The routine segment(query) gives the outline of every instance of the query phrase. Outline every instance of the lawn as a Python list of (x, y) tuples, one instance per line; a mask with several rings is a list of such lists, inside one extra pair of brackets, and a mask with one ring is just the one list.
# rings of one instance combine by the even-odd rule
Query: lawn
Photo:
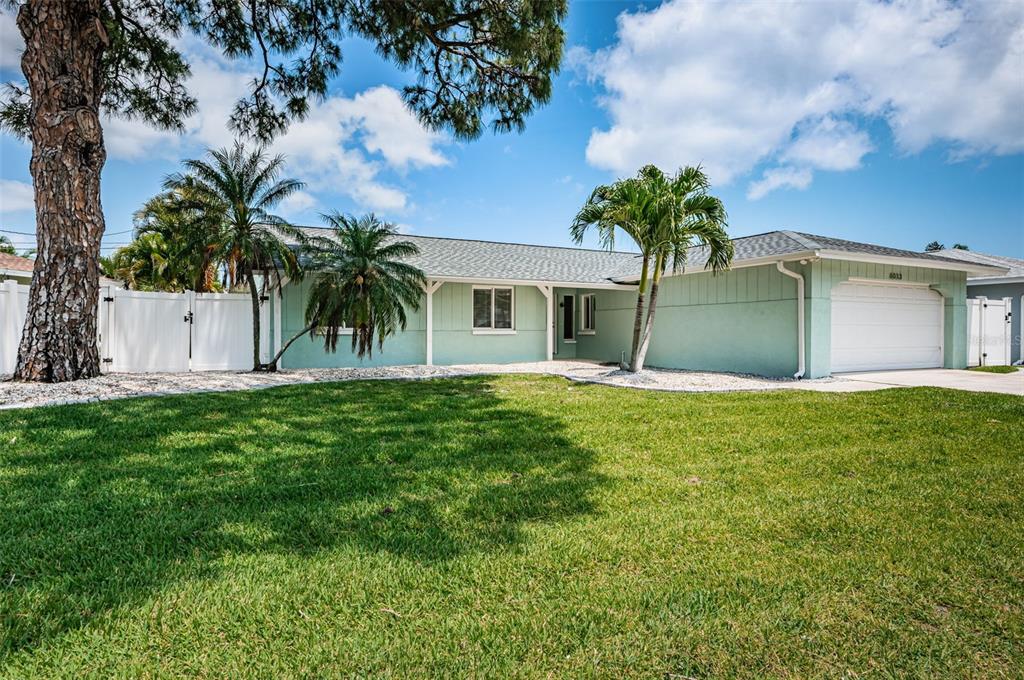
[(288, 677), (589, 677), (1022, 676), (1024, 664), (1024, 398), (920, 388), (845, 394), (798, 392), (685, 395), (577, 385), (552, 377), (510, 376), (414, 382), (352, 382), (0, 412), (0, 677)]
[(979, 366), (970, 368), (967, 370), (982, 372), (1001, 374), (1009, 374), (1018, 372), (1018, 368), (1014, 366), (994, 365), (996, 366)]

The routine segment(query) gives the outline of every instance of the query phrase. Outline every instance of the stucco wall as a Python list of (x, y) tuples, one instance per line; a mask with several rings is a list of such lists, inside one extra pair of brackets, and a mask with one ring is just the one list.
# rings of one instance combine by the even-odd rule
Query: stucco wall
[(1022, 316), (1023, 312), (1021, 299), (1024, 294), (1024, 283), (1019, 283), (988, 285), (973, 285), (967, 284), (967, 296), (971, 298), (986, 297), (990, 299), (1001, 299), (1007, 297), (1012, 298), (1011, 334), (1012, 338), (1011, 362), (1016, 362), (1022, 359)]

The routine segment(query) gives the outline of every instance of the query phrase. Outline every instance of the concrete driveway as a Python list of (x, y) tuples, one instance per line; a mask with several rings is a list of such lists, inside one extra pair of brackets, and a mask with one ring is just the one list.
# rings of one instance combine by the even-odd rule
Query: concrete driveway
[(913, 370), (879, 371), (836, 374), (836, 378), (844, 380), (881, 386), (896, 387), (914, 387), (918, 386), (937, 387), (979, 392), (992, 392), (1024, 396), (1024, 371), (1020, 370), (1012, 374), (997, 374), (975, 371), (948, 369), (919, 369)]

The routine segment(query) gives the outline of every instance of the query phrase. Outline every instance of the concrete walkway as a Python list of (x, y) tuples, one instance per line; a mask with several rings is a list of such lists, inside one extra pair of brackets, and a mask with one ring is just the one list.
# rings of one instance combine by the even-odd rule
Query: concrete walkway
[(1024, 396), (1024, 369), (1011, 374), (998, 374), (976, 371), (949, 369), (920, 369), (914, 370), (880, 371), (837, 374), (836, 380), (872, 385), (882, 388), (891, 387), (939, 387), (976, 392), (991, 392)]

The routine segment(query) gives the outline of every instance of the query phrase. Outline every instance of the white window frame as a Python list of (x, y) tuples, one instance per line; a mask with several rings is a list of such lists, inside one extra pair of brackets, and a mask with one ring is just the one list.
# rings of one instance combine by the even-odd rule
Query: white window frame
[[(353, 329), (343, 324), (338, 327), (338, 331), (339, 335), (350, 335), (353, 333)], [(312, 334), (316, 336), (326, 336), (326, 327), (318, 328), (313, 329)]]
[[(580, 297), (580, 308), (579, 312), (580, 316), (579, 327), (577, 331), (577, 335), (596, 335), (596, 298), (595, 294), (582, 294)], [(588, 298), (593, 301), (594, 308), (591, 317), (591, 327), (587, 328), (585, 323)]]
[[(513, 335), (517, 333), (516, 328), (516, 295), (515, 286), (499, 285), (492, 286), (488, 285), (473, 285), (470, 297), (470, 313), (472, 333), (475, 335)], [(477, 327), (473, 326), (474, 321), (473, 317), (474, 313), (474, 290), (489, 290), (491, 293), (491, 327)], [(495, 290), (511, 290), (511, 310), (512, 328), (495, 328)]]

